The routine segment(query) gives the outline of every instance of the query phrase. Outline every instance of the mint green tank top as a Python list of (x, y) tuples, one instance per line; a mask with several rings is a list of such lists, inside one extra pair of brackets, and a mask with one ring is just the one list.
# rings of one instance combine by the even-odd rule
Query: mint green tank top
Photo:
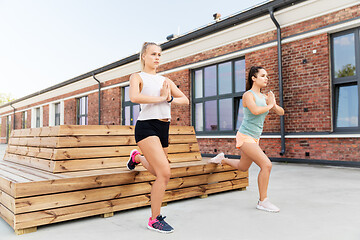
[[(267, 112), (257, 115), (252, 114), (250, 110), (246, 107), (244, 107), (244, 116), (243, 121), (239, 129), (239, 132), (252, 137), (256, 139), (259, 139), (262, 133), (264, 121), (265, 121), (265, 118), (269, 112), (268, 110)], [(261, 107), (267, 106), (265, 97), (262, 93), (262, 97), (259, 97), (256, 93), (251, 90), (248, 91), (254, 95), (255, 99), (255, 102), (257, 106), (263, 106)]]

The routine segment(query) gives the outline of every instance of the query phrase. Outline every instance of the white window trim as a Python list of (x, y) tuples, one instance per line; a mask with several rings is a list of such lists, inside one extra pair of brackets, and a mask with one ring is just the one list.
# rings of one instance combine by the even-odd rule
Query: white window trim
[(60, 101), (60, 125), (64, 125), (64, 115), (65, 117), (64, 108), (64, 100)]
[(36, 108), (32, 108), (31, 111), (31, 128), (35, 128), (36, 126)]
[(36, 128), (36, 109), (39, 108), (40, 108), (40, 127), (43, 127), (43, 106), (39, 106), (41, 107), (35, 107), (31, 109), (31, 128)]
[(55, 126), (55, 104), (57, 103), (53, 103), (49, 104), (49, 126)]
[(49, 126), (55, 126), (55, 104), (61, 103), (60, 104), (60, 125), (64, 125), (64, 101), (62, 100), (63, 101), (54, 102), (49, 104)]

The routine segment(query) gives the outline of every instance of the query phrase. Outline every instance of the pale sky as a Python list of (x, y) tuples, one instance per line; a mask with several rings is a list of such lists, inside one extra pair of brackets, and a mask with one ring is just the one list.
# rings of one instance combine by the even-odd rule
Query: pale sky
[(153, 41), (159, 43), (166, 41), (166, 36), (178, 33), (182, 34), (213, 22), (213, 14), (217, 12), (224, 17), (228, 16), (263, 2), (265, 0), (196, 0), (186, 0), (176, 1), (154, 0), (149, 1), (137, 0), (128, 1), (116, 0), (0, 0), (0, 93), (9, 93), (16, 98), (20, 98), (111, 63), (138, 52), (144, 41)]

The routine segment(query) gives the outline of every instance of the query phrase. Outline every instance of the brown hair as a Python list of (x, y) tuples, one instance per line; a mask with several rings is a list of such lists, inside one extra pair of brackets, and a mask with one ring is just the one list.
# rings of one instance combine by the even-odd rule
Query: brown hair
[(256, 79), (258, 73), (260, 69), (264, 69), (263, 67), (259, 66), (252, 66), (249, 71), (247, 83), (246, 81), (246, 91), (250, 90), (252, 88), (253, 84), (252, 76), (253, 78), (253, 75)]
[(141, 69), (144, 69), (145, 65), (145, 63), (142, 57), (143, 55), (144, 54), (145, 54), (148, 47), (149, 46), (154, 45), (160, 47), (161, 50), (161, 46), (160, 45), (153, 42), (144, 42), (141, 49), (140, 54), (140, 55)]

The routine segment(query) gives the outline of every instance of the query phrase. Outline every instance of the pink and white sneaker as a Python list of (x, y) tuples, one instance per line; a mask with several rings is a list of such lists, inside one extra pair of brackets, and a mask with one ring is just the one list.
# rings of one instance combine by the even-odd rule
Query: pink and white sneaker
[(135, 161), (135, 156), (141, 153), (137, 150), (135, 149), (133, 149), (130, 154), (129, 160), (128, 160), (127, 164), (127, 168), (130, 170), (134, 170), (136, 166), (137, 165), (140, 163)]
[(270, 212), (279, 212), (280, 210), (280, 209), (269, 201), (268, 198), (266, 198), (262, 201), (259, 200), (256, 208), (260, 210), (262, 210)]
[(223, 152), (220, 153), (214, 157), (209, 160), (209, 163), (221, 164), (221, 162), (224, 158), (225, 160), (225, 156)]

